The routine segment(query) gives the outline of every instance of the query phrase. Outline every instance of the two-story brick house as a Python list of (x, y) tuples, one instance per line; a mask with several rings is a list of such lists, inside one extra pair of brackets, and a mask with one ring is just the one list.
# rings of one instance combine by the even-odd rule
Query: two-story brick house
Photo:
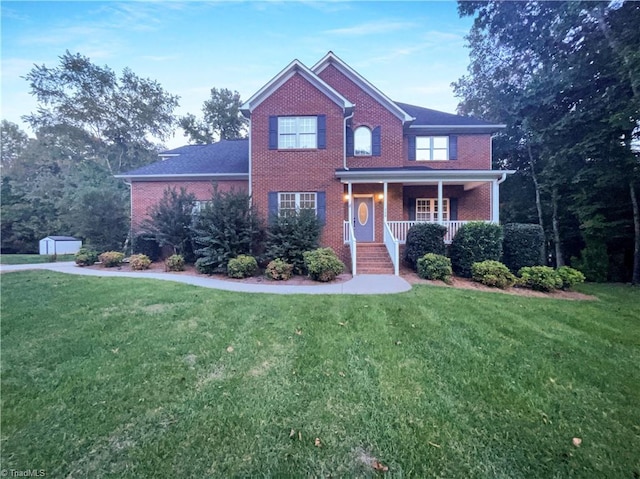
[(300, 208), (313, 208), (324, 223), (321, 244), (332, 247), (356, 272), (370, 271), (356, 259), (368, 255), (375, 246), (384, 244), (393, 265), (390, 271), (398, 274), (400, 244), (404, 243), (408, 229), (417, 221), (440, 222), (448, 227), (447, 241), (451, 240), (458, 227), (466, 221), (479, 220), (498, 222), (499, 185), (509, 172), (491, 170), (491, 135), (503, 127), (476, 119), (444, 113), (391, 100), (330, 51), (312, 69), (295, 60), (268, 82), (243, 105), (242, 112), (250, 121), (249, 140), (224, 141), (211, 145), (187, 146), (161, 154), (164, 160), (119, 176), (131, 183), (132, 223), (134, 230), (167, 186), (185, 186), (204, 202), (210, 196), (212, 180), (222, 189), (247, 189), (256, 207), (266, 216)]

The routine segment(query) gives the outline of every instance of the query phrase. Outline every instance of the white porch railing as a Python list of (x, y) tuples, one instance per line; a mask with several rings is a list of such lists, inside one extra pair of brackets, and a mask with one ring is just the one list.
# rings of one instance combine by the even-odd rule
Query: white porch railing
[[(421, 223), (431, 223), (427, 221), (387, 221), (388, 225), (393, 236), (398, 240), (400, 244), (405, 244), (407, 234), (410, 228), (416, 224)], [(453, 238), (461, 226), (469, 222), (470, 221), (443, 221), (441, 224), (448, 228), (443, 241), (447, 244), (450, 244)]]
[(354, 277), (357, 273), (357, 245), (353, 225), (350, 221), (345, 221), (345, 224), (348, 235), (348, 242), (350, 247), (352, 266), (352, 274)]
[(384, 222), (384, 243), (386, 247), (394, 267), (394, 273), (397, 277), (399, 274), (400, 259), (399, 250), (399, 243), (398, 239), (394, 236), (389, 226), (388, 222)]
[(351, 238), (350, 231), (350, 222), (348, 221), (344, 221), (343, 228), (343, 236), (344, 244), (348, 244), (350, 241), (350, 236)]

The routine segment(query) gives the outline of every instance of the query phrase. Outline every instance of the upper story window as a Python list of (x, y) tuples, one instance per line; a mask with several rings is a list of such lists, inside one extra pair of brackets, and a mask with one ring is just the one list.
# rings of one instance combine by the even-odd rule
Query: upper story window
[(313, 192), (280, 192), (278, 195), (278, 216), (291, 216), (303, 209), (309, 209), (317, 212), (317, 193)]
[(303, 117), (278, 117), (278, 149), (313, 149), (317, 148), (317, 117), (313, 116)]
[(416, 139), (416, 161), (442, 161), (449, 160), (449, 136), (418, 136)]
[(354, 156), (372, 156), (372, 132), (367, 126), (361, 126), (356, 128), (354, 132)]

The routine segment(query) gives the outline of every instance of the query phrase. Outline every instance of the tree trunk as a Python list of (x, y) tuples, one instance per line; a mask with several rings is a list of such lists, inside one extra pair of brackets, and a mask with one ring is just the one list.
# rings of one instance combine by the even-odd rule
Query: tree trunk
[(634, 235), (634, 258), (632, 278), (632, 284), (636, 285), (640, 285), (640, 210), (635, 190), (634, 180), (632, 178), (629, 183), (630, 187), (630, 193), (633, 211)]
[(565, 265), (564, 259), (561, 246), (561, 242), (559, 229), (558, 210), (558, 191), (557, 186), (554, 186), (552, 192), (552, 224), (555, 252), (556, 266), (557, 268)]
[[(539, 225), (542, 226), (541, 227), (546, 238), (546, 231), (545, 233), (543, 214), (540, 190), (540, 187), (535, 169), (535, 161), (532, 154), (531, 147), (529, 143), (527, 143), (528, 154), (531, 173), (535, 191), (535, 199)], [(547, 261), (546, 239), (543, 241), (541, 254), (545, 262)]]

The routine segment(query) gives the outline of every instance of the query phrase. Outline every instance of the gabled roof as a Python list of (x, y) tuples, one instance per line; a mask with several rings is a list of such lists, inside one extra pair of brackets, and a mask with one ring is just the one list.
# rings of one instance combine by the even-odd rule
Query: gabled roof
[(338, 69), (341, 73), (351, 80), (362, 89), (401, 120), (404, 123), (412, 121), (413, 117), (398, 104), (394, 102), (390, 99), (367, 80), (359, 74), (332, 52), (330, 50), (320, 61), (310, 69), (317, 74), (321, 73), (324, 69), (331, 65)]
[(204, 145), (189, 145), (166, 151), (159, 154), (162, 160), (116, 176), (118, 178), (141, 181), (159, 179), (180, 178), (247, 179), (249, 172), (249, 139), (240, 139), (238, 140), (223, 140), (216, 143)]
[(404, 103), (396, 102), (396, 104), (409, 114), (416, 119), (410, 125), (410, 129), (436, 129), (440, 128), (450, 130), (452, 127), (461, 130), (473, 130), (479, 133), (484, 131), (493, 132), (506, 127), (505, 125), (495, 124), (477, 118), (451, 114)]
[(353, 108), (353, 104), (310, 70), (306, 66), (296, 59), (292, 62), (273, 78), (241, 106), (241, 111), (245, 116), (249, 116), (254, 109), (293, 76), (299, 74), (339, 106), (347, 113)]

